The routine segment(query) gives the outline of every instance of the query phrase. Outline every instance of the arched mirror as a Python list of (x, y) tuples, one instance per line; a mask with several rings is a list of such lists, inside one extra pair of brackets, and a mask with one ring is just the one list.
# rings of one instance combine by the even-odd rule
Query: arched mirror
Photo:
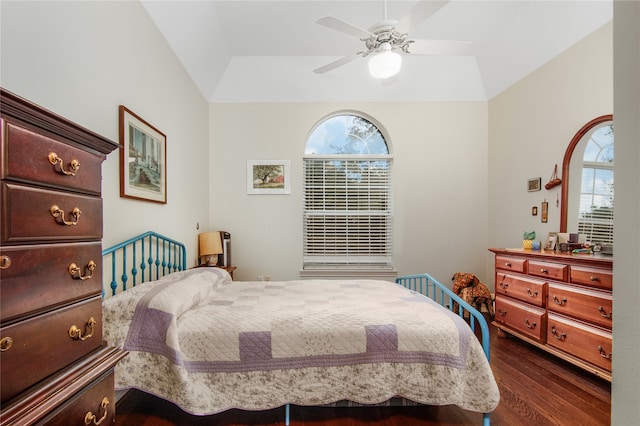
[(588, 122), (577, 132), (571, 141), (565, 153), (562, 169), (562, 197), (560, 227), (560, 232), (577, 232), (586, 236), (586, 241), (613, 244), (614, 176), (613, 170), (614, 160), (614, 148), (613, 115), (603, 115)]

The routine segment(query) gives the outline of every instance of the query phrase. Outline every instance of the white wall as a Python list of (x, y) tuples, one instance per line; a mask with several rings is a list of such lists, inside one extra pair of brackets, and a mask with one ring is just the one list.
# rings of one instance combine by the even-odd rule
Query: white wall
[[(565, 151), (574, 134), (586, 123), (595, 117), (613, 112), (613, 59), (612, 22), (608, 24), (490, 101), (489, 112), (489, 245), (495, 247), (521, 247), (523, 231), (536, 231), (536, 239), (544, 240), (549, 232), (557, 232), (560, 228), (560, 208), (556, 201), (560, 198), (561, 185), (547, 191), (543, 186), (549, 179), (556, 163), (560, 175)], [(527, 179), (542, 177), (542, 190), (537, 192), (527, 192)], [(540, 205), (545, 200), (549, 202), (548, 223), (541, 223)], [(532, 216), (531, 211), (533, 206), (538, 206), (538, 216)]]
[(1, 5), (1, 83), (3, 87), (118, 143), (118, 105), (123, 104), (167, 135), (167, 205), (162, 205), (119, 198), (119, 156), (117, 150), (109, 156), (103, 166), (104, 224), (104, 247), (149, 230), (154, 230), (188, 244), (189, 262), (194, 264), (196, 249), (196, 221), (206, 228), (208, 224), (208, 106), (140, 4), (136, 2), (18, 2), (2, 0)]
[[(614, 112), (615, 138), (615, 182), (616, 186), (614, 287), (613, 308), (615, 314), (613, 318), (613, 355), (612, 412), (612, 425), (640, 425), (640, 363), (637, 358), (640, 345), (640, 248), (640, 56), (640, 2), (616, 1), (614, 5), (614, 89), (615, 93)], [(619, 192), (625, 197), (618, 197)]]
[[(399, 274), (430, 272), (436, 279), (447, 283), (455, 271), (476, 272), (482, 279), (489, 278), (485, 270), (487, 207), (487, 103), (378, 103), (356, 104), (294, 103), (290, 104), (212, 104), (211, 109), (211, 228), (232, 232), (232, 261), (238, 268), (236, 275), (239, 279), (255, 280), (257, 275), (270, 275), (273, 280), (297, 279), (302, 265), (302, 159), (306, 137), (316, 123), (335, 111), (361, 111), (371, 116), (387, 130), (393, 155), (394, 203), (394, 263)], [(292, 178), (291, 195), (246, 195), (246, 160), (287, 159), (291, 160)]]

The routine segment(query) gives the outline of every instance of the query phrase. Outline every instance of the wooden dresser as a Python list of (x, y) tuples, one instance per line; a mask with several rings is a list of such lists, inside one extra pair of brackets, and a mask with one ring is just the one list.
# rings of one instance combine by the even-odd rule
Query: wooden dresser
[(117, 148), (117, 144), (6, 91), (1, 88), (0, 159), (1, 180), (0, 293), (0, 386), (1, 400), (0, 425), (50, 424), (57, 425), (111, 424), (115, 421), (113, 368), (126, 353), (110, 347), (102, 340), (101, 262), (102, 242), (101, 166), (107, 154)]
[(496, 311), (494, 324), (502, 332), (516, 336), (565, 360), (611, 381), (612, 345), (612, 275), (613, 257), (602, 255), (562, 253), (550, 251), (539, 251), (520, 249), (506, 249), (490, 248), (495, 255), (495, 275)]

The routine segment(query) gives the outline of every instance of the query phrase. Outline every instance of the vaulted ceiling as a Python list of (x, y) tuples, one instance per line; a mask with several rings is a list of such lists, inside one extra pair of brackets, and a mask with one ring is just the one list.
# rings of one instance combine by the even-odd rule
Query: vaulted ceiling
[[(392, 83), (383, 84), (368, 75), (366, 59), (359, 59), (324, 74), (315, 74), (314, 69), (363, 49), (363, 41), (315, 23), (319, 17), (330, 15), (364, 29), (384, 20), (384, 1), (352, 0), (312, 0), (154, 1), (143, 0), (142, 4), (205, 98), (211, 102), (300, 102), (379, 101), (390, 102), (413, 101), (484, 101), (490, 99), (596, 30), (612, 19), (612, 0), (528, 0), (452, 0), (410, 32), (410, 38), (471, 41), (469, 56), (403, 56), (402, 71)], [(416, 1), (388, 0), (386, 7), (388, 19), (399, 19), (415, 6)]]

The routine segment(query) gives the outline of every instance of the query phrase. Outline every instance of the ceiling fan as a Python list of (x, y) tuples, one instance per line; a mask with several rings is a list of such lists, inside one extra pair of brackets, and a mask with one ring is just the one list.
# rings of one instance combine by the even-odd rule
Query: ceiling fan
[(358, 59), (370, 56), (369, 65), (369, 71), (374, 78), (385, 79), (395, 76), (401, 69), (401, 54), (434, 55), (467, 55), (471, 43), (462, 41), (410, 39), (409, 32), (440, 10), (450, 0), (438, 1), (424, 0), (418, 1), (408, 13), (398, 20), (391, 20), (387, 18), (387, 4), (385, 0), (384, 5), (383, 21), (376, 23), (367, 30), (363, 29), (332, 16), (325, 16), (318, 19), (317, 23), (345, 34), (359, 39), (365, 43), (365, 49), (330, 63), (314, 70), (318, 74), (322, 74)]

